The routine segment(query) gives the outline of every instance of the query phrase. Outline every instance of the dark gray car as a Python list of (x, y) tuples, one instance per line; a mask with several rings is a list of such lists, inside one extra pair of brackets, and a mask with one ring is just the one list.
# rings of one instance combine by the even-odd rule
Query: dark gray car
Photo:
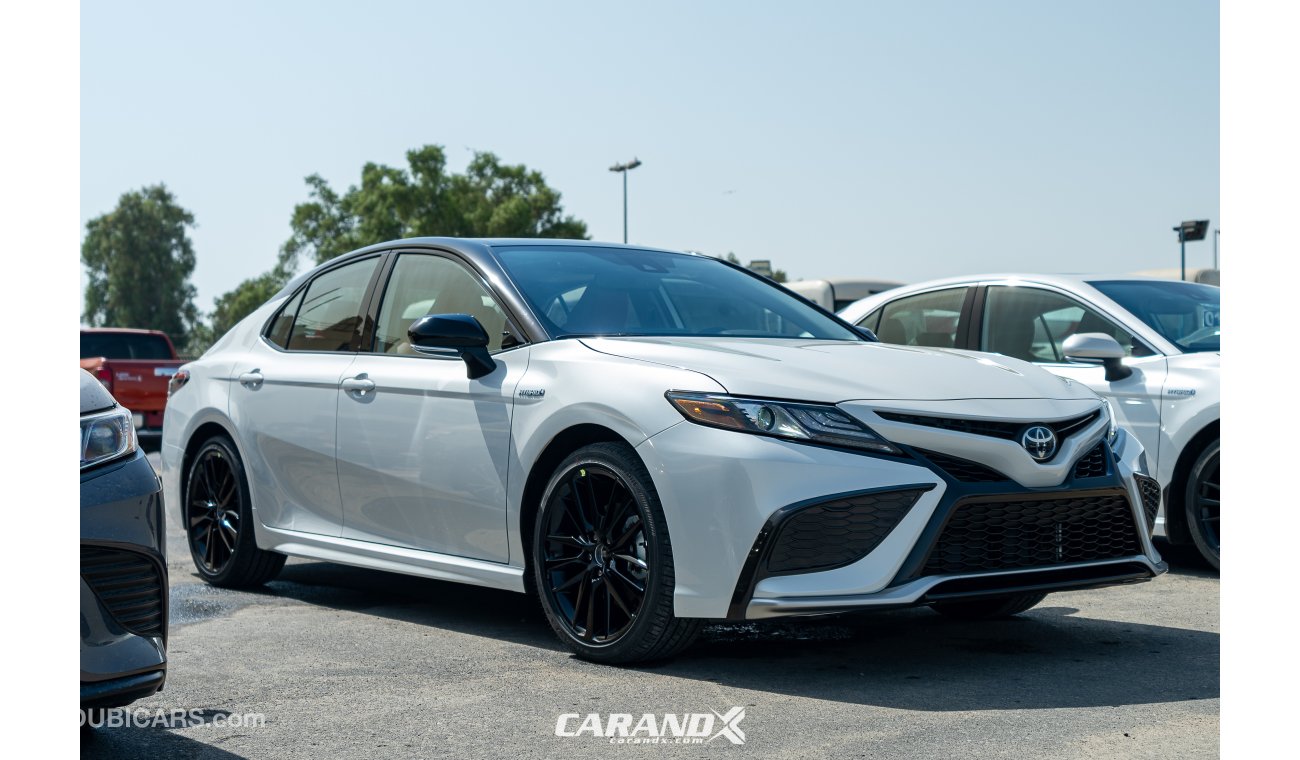
[(81, 648), (81, 709), (123, 706), (161, 690), (166, 676), (167, 573), (164, 555), (165, 527), (160, 480), (136, 443), (131, 412), (118, 404), (97, 379), (80, 369), (81, 429), (81, 535), (80, 584)]

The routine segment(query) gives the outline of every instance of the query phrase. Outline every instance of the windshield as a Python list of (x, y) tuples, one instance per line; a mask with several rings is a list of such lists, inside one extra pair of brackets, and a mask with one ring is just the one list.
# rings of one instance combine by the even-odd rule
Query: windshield
[(1098, 281), (1089, 283), (1140, 319), (1184, 352), (1220, 352), (1220, 288), (1199, 283), (1158, 281)]
[(704, 256), (632, 249), (546, 246), (508, 246), (495, 249), (508, 273), (550, 334), (556, 338), (595, 335), (654, 336), (717, 336), (815, 339), (857, 341), (863, 338), (839, 322), (803, 302), (775, 284)]

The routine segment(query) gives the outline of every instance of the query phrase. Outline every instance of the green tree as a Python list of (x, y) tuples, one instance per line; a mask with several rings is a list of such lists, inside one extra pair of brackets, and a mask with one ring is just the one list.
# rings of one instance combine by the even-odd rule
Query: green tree
[[(428, 145), (409, 151), (405, 170), (368, 162), (362, 169), (360, 183), (339, 194), (319, 174), (306, 177), (309, 200), (294, 207), (290, 222), (292, 235), (282, 248), (273, 270), (244, 282), (216, 299), (208, 343), (223, 334), (285, 286), (303, 257), (313, 265), (376, 242), (418, 236), (587, 238), (586, 224), (563, 212), (560, 193), (547, 185), (542, 174), (520, 165), (505, 165), (492, 153), (477, 152), (462, 175), (448, 172), (443, 147)], [(208, 345), (193, 345), (190, 349), (200, 354)]]
[(86, 290), (83, 318), (88, 325), (156, 329), (167, 333), (177, 346), (187, 346), (189, 332), (198, 321), (198, 312), (194, 304), (195, 288), (189, 281), (195, 266), (195, 256), (187, 230), (196, 225), (193, 214), (180, 206), (162, 183), (122, 194), (114, 210), (88, 221), (80, 257), (90, 279)]
[(542, 174), (520, 165), (505, 165), (492, 153), (477, 151), (463, 174), (448, 173), (443, 147), (428, 145), (407, 152), (408, 168), (396, 168), (368, 162), (361, 170), (361, 183), (340, 194), (318, 175), (306, 177), (310, 200), (295, 207), (291, 220), (292, 235), (282, 248), (279, 265), (282, 271), (292, 272), (304, 254), (317, 264), (352, 250), (381, 241), (416, 236), (587, 238), (586, 224), (563, 212), (560, 193), (547, 185)]
[(213, 335), (218, 337), (224, 334), (246, 316), (275, 295), (287, 282), (289, 277), (277, 269), (257, 277), (244, 280), (234, 289), (220, 296), (216, 299), (211, 317), (211, 322)]

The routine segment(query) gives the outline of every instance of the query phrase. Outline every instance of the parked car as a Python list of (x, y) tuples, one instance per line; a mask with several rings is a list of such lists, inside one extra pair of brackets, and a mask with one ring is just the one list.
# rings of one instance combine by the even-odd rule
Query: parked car
[(515, 591), (535, 590), (559, 639), (584, 659), (623, 663), (667, 657), (686, 646), (706, 619), (752, 619), (922, 605), (962, 618), (1010, 615), (1029, 609), (1051, 591), (1144, 581), (1166, 570), (1150, 541), (1142, 444), (1116, 427), (1108, 408), (1092, 391), (1017, 360), (882, 345), (755, 273), (706, 256), (573, 241), (483, 241), (424, 238), (377, 245), (337, 258), (297, 278), (176, 376), (163, 431), (163, 478), (201, 577), (218, 586), (250, 586), (273, 578), (287, 554)]
[(168, 591), (161, 482), (136, 442), (131, 411), (120, 405), (92, 375), (81, 369), (80, 393), (81, 463), (80, 635), (81, 710), (122, 706), (161, 690), (166, 676), (167, 599)]
[(1176, 544), (1193, 544), (1211, 566), (1219, 567), (1220, 288), (1199, 283), (1125, 276), (1111, 277), (1016, 274), (966, 277), (919, 283), (857, 302), (840, 313), (846, 321), (874, 330), (882, 342), (906, 345), (982, 350), (1032, 362), (1054, 373), (1078, 381), (1110, 400), (1119, 420), (1141, 440), (1159, 484), (1161, 505), (1156, 531)]
[(184, 362), (179, 359), (168, 336), (161, 331), (121, 328), (82, 328), (81, 333), (81, 368), (93, 374), (115, 398), (133, 411), (133, 422), (139, 439), (154, 443), (160, 438), (169, 380)]
[(862, 298), (898, 287), (902, 284), (893, 281), (853, 278), (832, 278), (828, 279), (802, 280), (785, 283), (785, 287), (829, 311), (837, 311)]

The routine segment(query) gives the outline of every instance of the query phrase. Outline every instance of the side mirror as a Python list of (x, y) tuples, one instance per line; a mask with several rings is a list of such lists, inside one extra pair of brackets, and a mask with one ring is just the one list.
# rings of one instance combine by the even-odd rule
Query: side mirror
[(1063, 353), (1068, 360), (1089, 363), (1101, 363), (1105, 368), (1105, 380), (1112, 382), (1129, 377), (1133, 370), (1122, 363), (1126, 352), (1112, 336), (1102, 333), (1078, 333), (1067, 338), (1063, 345)]
[(862, 337), (871, 342), (880, 342), (878, 336), (871, 329), (861, 326), (855, 326), (854, 328)]
[(413, 348), (420, 353), (435, 354), (455, 350), (467, 366), (467, 378), (476, 379), (492, 372), (496, 366), (487, 349), (489, 338), (485, 330), (474, 316), (466, 314), (433, 314), (418, 318), (408, 330), (408, 338)]

